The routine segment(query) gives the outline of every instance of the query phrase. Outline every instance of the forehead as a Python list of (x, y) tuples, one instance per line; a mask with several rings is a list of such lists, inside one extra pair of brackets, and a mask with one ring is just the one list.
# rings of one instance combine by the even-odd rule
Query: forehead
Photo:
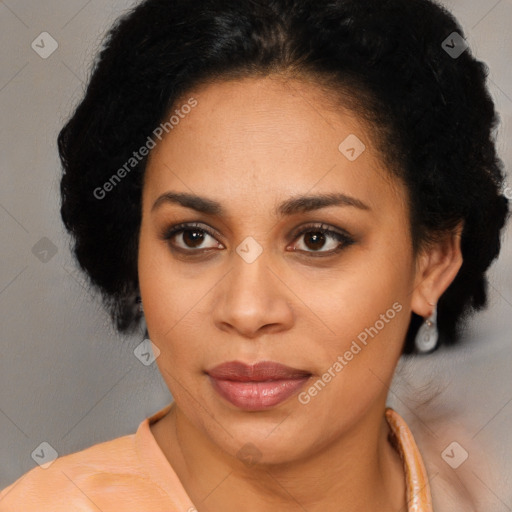
[(154, 198), (167, 189), (206, 194), (223, 202), (228, 196), (231, 203), (253, 203), (274, 208), (276, 197), (284, 198), (308, 192), (328, 193), (339, 192), (354, 196), (369, 205), (381, 203), (387, 199), (395, 201), (403, 192), (381, 160), (367, 125), (355, 113), (334, 104), (331, 97), (313, 83), (270, 77), (211, 83), (195, 89), (175, 103), (173, 112), (178, 113), (191, 97), (198, 103), (193, 109), (183, 109), (178, 122), (152, 150), (146, 171), (145, 194)]

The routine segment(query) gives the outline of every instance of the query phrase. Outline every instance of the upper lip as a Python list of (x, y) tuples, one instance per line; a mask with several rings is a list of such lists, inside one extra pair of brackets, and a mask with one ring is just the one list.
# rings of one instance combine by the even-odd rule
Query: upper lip
[(291, 367), (272, 361), (263, 361), (252, 364), (248, 364), (238, 361), (230, 361), (218, 365), (211, 369), (206, 371), (207, 374), (216, 379), (243, 382), (259, 382), (273, 380), (277, 380), (298, 379), (311, 376), (309, 372)]

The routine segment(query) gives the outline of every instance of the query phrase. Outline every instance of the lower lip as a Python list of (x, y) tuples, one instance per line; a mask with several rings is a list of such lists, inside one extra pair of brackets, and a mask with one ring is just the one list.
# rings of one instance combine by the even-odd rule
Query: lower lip
[(299, 390), (310, 377), (305, 377), (298, 379), (285, 379), (273, 381), (255, 382), (243, 382), (217, 379), (209, 377), (214, 389), (224, 398), (232, 404), (241, 409), (253, 411), (264, 410), (275, 406), (283, 402), (299, 391)]

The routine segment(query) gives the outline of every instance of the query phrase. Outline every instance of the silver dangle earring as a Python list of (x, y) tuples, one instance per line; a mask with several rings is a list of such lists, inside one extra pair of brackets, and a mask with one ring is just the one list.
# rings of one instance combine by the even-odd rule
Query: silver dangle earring
[(428, 353), (435, 349), (437, 345), (439, 335), (437, 325), (437, 304), (428, 303), (434, 307), (431, 315), (425, 320), (418, 330), (415, 340), (415, 345), (417, 353)]

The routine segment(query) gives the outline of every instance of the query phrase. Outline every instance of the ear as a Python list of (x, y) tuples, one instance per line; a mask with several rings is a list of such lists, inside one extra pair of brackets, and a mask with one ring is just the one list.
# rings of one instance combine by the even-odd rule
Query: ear
[(412, 311), (425, 318), (432, 314), (434, 306), (444, 292), (454, 280), (463, 262), (460, 244), (463, 227), (463, 221), (461, 221), (454, 230), (443, 235), (440, 239), (424, 248), (418, 255), (416, 262), (416, 271), (411, 304)]

